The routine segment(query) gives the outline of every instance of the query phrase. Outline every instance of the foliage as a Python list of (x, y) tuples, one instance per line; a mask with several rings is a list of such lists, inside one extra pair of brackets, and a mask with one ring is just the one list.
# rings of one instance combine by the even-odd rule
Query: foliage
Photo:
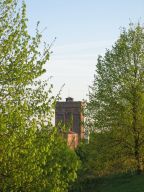
[(41, 34), (40, 34), (37, 26), (36, 31), (36, 35), (33, 37), (28, 34), (26, 12), (26, 6), (24, 2), (19, 12), (16, 0), (2, 0), (0, 3), (0, 84), (0, 107), (1, 111), (0, 118), (0, 181), (0, 191), (48, 191), (53, 192), (66, 191), (69, 183), (76, 178), (76, 172), (78, 165), (78, 161), (74, 152), (69, 150), (66, 145), (66, 141), (58, 135), (57, 130), (52, 124), (52, 118), (53, 116), (55, 103), (57, 99), (52, 96), (52, 86), (46, 81), (37, 80), (46, 71), (43, 67), (49, 58), (50, 53), (49, 46), (45, 45), (43, 50), (41, 53), (39, 47), (41, 40)]
[[(119, 145), (116, 146), (111, 143), (111, 136), (108, 131), (106, 134), (100, 133), (93, 133), (90, 135), (90, 139), (89, 144), (85, 143), (82, 143), (76, 150), (76, 152), (79, 157), (81, 161), (81, 166), (78, 172), (78, 178), (74, 184), (72, 184), (71, 189), (73, 191), (82, 191), (84, 190), (89, 188), (92, 190), (93, 186), (92, 182), (96, 180), (98, 179), (96, 178), (102, 177), (108, 175), (121, 173), (129, 171), (132, 165), (132, 162), (123, 155), (122, 156), (121, 150), (121, 146)], [(131, 172), (133, 171), (135, 170), (131, 170)], [(89, 187), (87, 188), (87, 184)]]
[(135, 25), (131, 23), (128, 30), (124, 29), (122, 31), (119, 38), (111, 50), (107, 50), (104, 56), (99, 56), (98, 61), (96, 67), (96, 71), (93, 84), (90, 90), (89, 97), (90, 101), (87, 107), (88, 112), (89, 116), (89, 125), (93, 131), (106, 134), (109, 132), (111, 143), (115, 147), (111, 148), (107, 151), (108, 153), (115, 149), (116, 155), (117, 153), (116, 147), (120, 145), (119, 153), (124, 156), (131, 161), (134, 162), (132, 168), (136, 168), (138, 172), (141, 172), (143, 168), (144, 148), (144, 104), (144, 36), (144, 31), (143, 27), (139, 24)]

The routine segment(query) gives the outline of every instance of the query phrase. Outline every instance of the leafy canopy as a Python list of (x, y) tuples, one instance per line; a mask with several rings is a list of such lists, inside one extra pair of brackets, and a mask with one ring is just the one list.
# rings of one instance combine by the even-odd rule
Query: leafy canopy
[(41, 53), (39, 47), (41, 40), (41, 34), (40, 34), (37, 25), (35, 37), (29, 35), (27, 27), (26, 6), (24, 1), (19, 11), (18, 8), (18, 2), (15, 0), (1, 0), (0, 3), (0, 107), (1, 111), (0, 116), (0, 168), (0, 191), (44, 191), (59, 192), (66, 191), (70, 182), (76, 178), (76, 171), (78, 167), (78, 161), (74, 152), (69, 150), (66, 145), (66, 142), (58, 135), (57, 130), (51, 123), (53, 115), (55, 103), (58, 98), (52, 97), (52, 86), (46, 81), (37, 80), (45, 71), (44, 66), (49, 58), (50, 53), (49, 46), (45, 45), (43, 50)]

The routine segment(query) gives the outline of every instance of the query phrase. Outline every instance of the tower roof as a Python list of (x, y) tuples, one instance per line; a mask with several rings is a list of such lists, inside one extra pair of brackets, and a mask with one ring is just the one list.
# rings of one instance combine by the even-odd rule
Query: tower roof
[(66, 102), (73, 102), (74, 99), (71, 97), (67, 97), (66, 100)]

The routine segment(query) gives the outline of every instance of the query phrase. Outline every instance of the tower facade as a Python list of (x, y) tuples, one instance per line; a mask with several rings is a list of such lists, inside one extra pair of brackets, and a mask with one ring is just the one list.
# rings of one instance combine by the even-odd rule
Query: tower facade
[(78, 136), (78, 140), (84, 138), (84, 126), (83, 128), (84, 117), (82, 111), (83, 107), (83, 103), (80, 101), (74, 101), (73, 98), (69, 97), (65, 99), (67, 100), (62, 102), (58, 102), (56, 103), (55, 118), (55, 122), (57, 125), (60, 121), (63, 125), (68, 126), (69, 130), (69, 132), (74, 133), (76, 133)]

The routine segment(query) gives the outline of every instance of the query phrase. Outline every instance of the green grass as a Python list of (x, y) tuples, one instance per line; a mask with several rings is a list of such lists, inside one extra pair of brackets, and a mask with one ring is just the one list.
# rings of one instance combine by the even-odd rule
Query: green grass
[(144, 192), (144, 175), (121, 175), (117, 176), (113, 176), (102, 178), (100, 183), (96, 184), (96, 188), (91, 191), (92, 192)]
[(124, 174), (122, 175), (110, 176), (106, 177), (96, 178), (90, 179), (85, 182), (80, 186), (77, 189), (77, 187), (72, 191), (75, 192), (144, 192), (144, 174), (140, 175), (136, 175)]

